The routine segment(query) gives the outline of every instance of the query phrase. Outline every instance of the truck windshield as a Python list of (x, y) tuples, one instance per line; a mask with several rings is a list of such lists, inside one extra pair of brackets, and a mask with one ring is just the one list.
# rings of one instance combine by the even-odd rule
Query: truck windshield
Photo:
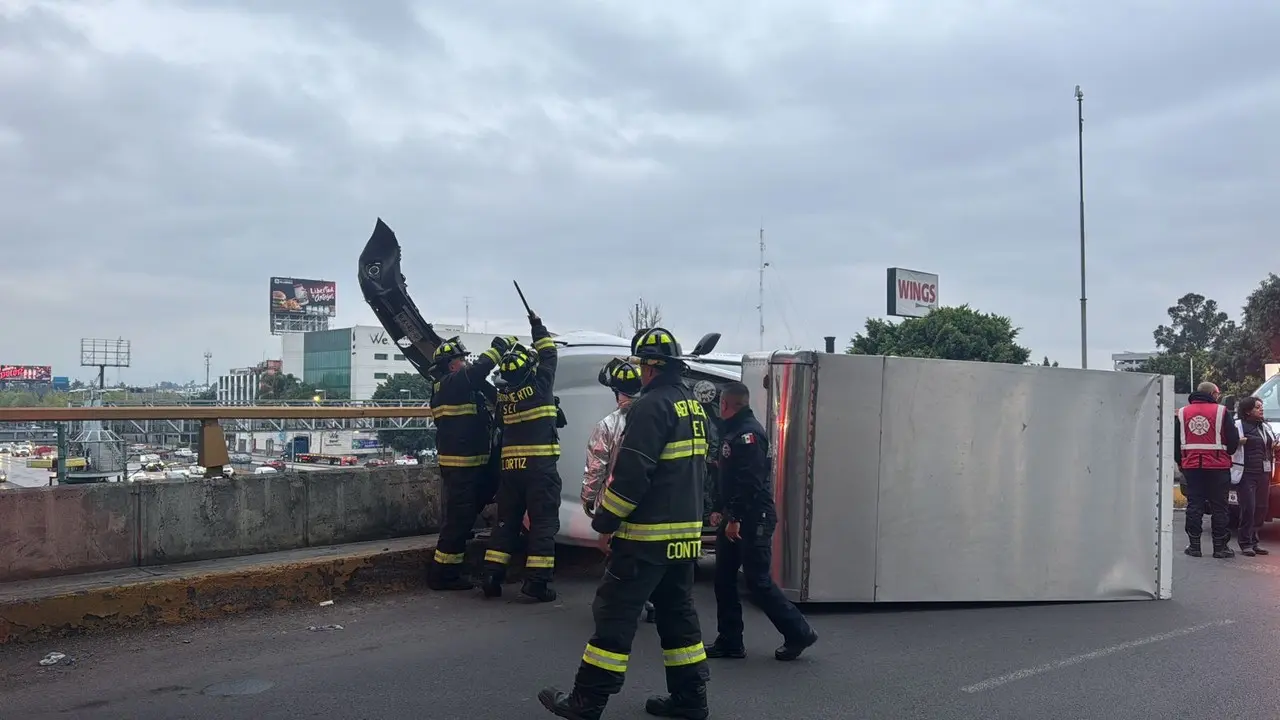
[(1280, 422), (1280, 375), (1275, 375), (1265, 383), (1255, 392), (1255, 396), (1262, 400), (1265, 419), (1272, 422)]

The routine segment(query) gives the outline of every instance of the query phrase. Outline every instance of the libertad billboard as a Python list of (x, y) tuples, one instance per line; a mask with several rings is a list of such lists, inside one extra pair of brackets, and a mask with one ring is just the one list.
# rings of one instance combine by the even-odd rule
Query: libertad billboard
[(908, 317), (922, 317), (938, 307), (938, 275), (900, 268), (887, 268), (887, 314), (891, 316)]
[(270, 312), (272, 316), (318, 316), (333, 317), (336, 313), (336, 282), (330, 281), (277, 277), (270, 277)]
[(52, 378), (51, 366), (4, 365), (0, 365), (0, 382), (30, 382), (34, 383), (51, 382)]

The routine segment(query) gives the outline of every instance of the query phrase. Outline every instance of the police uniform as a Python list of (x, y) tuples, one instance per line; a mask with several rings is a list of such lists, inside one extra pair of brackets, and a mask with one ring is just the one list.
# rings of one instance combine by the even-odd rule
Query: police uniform
[[(816, 641), (817, 636), (798, 608), (785, 597), (771, 577), (772, 538), (777, 522), (770, 472), (769, 441), (765, 430), (749, 407), (743, 407), (723, 422), (723, 433), (720, 449), (720, 504), (723, 520), (717, 533), (715, 549), (715, 591), (717, 606), (718, 638), (707, 650), (709, 658), (744, 658), (742, 606), (738, 590), (738, 574), (740, 568), (753, 599), (784, 638), (784, 645), (774, 652), (778, 660), (793, 660)], [(739, 522), (740, 540), (727, 538), (725, 528), (730, 522)]]
[(562, 483), (556, 466), (559, 456), (558, 427), (562, 418), (553, 392), (558, 360), (556, 346), (541, 319), (531, 318), (532, 351), (517, 344), (499, 360), (499, 371), (504, 384), (497, 397), (502, 426), (501, 473), (497, 497), (498, 521), (484, 558), (488, 571), (483, 587), (487, 597), (500, 597), (502, 582), (516, 546), (524, 514), (528, 512), (530, 522), (526, 561), (527, 576), (521, 593), (542, 602), (553, 601), (556, 596), (550, 586), (554, 565), (555, 538), (558, 533)]
[(648, 364), (657, 370), (630, 409), (627, 429), (614, 466), (612, 482), (604, 491), (599, 512), (594, 514), (592, 529), (612, 537), (607, 571), (593, 603), (594, 633), (584, 651), (571, 694), (547, 688), (538, 693), (540, 702), (557, 716), (581, 720), (598, 720), (610, 697), (622, 688), (641, 609), (647, 599), (653, 599), (670, 695), (650, 698), (645, 711), (657, 716), (699, 719), (707, 717), (706, 684), (708, 677), (705, 651), (692, 595), (695, 564), (700, 555), (706, 446), (706, 413), (681, 380), (680, 348), (671, 332), (656, 327), (639, 334), (633, 342), (633, 362)]
[(448, 366), (453, 360), (466, 357), (468, 351), (456, 337), (441, 344), (434, 354), (436, 380), (430, 402), (436, 429), (436, 443), (442, 483), (444, 515), (428, 581), (431, 588), (438, 590), (458, 590), (471, 588), (473, 584), (461, 576), (466, 547), (478, 513), (484, 506), (491, 484), (488, 467), (491, 451), (492, 405), (487, 399), (494, 391), (487, 379), (500, 357), (500, 352), (511, 344), (510, 340), (495, 337), (494, 346), (483, 352), (477, 360), (450, 373)]
[(1185, 529), (1189, 538), (1186, 554), (1196, 557), (1201, 556), (1201, 538), (1205, 505), (1210, 507), (1213, 556), (1220, 559), (1232, 557), (1234, 553), (1229, 549), (1228, 497), (1232, 456), (1239, 447), (1239, 434), (1230, 412), (1211, 395), (1200, 391), (1189, 394), (1189, 404), (1177, 411), (1178, 431), (1175, 435), (1175, 456), (1186, 480), (1187, 494), (1186, 522)]

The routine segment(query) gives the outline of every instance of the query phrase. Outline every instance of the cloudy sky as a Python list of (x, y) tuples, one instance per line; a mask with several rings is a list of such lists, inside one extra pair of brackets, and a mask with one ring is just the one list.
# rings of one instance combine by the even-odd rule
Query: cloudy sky
[(522, 313), (509, 281), (517, 278), (553, 330), (614, 329), (638, 295), (661, 304), (668, 325), (687, 340), (717, 329), (727, 350), (756, 348), (757, 230), (763, 222), (767, 247), (765, 344), (816, 346), (827, 333), (845, 340), (885, 308), (885, 267), (900, 266), (939, 273), (942, 301), (1010, 315), (1037, 357), (1079, 364), (1075, 84), (1085, 88), (1091, 366), (1109, 366), (1110, 352), (1147, 348), (1166, 307), (1188, 290), (1215, 297), (1233, 312), (1274, 263), (1280, 119), (1280, 4), (1249, 0), (882, 0), (586, 1), (402, 2), (398, 0), (121, 0), (69, 2), (0, 0), (0, 350), (0, 363), (53, 364), (57, 374), (78, 375), (79, 337), (131, 338), (135, 361), (125, 381), (204, 379), (203, 351), (212, 350), (215, 371), (279, 355), (267, 328), (269, 275), (337, 280), (340, 324), (374, 323), (355, 282), (356, 258), (379, 215), (401, 235), (410, 289), (430, 321), (460, 322), (469, 295), (474, 329), (518, 329)]

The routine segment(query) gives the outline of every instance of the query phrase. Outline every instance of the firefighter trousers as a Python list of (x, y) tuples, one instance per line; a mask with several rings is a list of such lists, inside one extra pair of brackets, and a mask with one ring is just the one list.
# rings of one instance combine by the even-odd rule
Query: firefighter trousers
[(497, 493), (497, 525), (491, 535), (489, 547), (485, 555), (485, 563), (490, 573), (502, 577), (516, 550), (524, 515), (528, 513), (530, 523), (526, 560), (527, 578), (537, 581), (550, 582), (554, 568), (555, 538), (560, 529), (559, 514), (562, 484), (553, 459), (539, 466), (523, 470), (507, 470), (502, 472)]
[(1224, 469), (1183, 468), (1183, 474), (1186, 479), (1187, 493), (1187, 501), (1185, 529), (1189, 537), (1198, 542), (1202, 534), (1204, 510), (1207, 503), (1211, 513), (1211, 535), (1215, 549), (1225, 549), (1229, 540), (1228, 515), (1228, 494), (1230, 487), (1230, 470)]
[(655, 619), (663, 653), (668, 691), (673, 694), (695, 694), (705, 686), (709, 676), (699, 622), (692, 595), (694, 583), (695, 563), (661, 564), (646, 563), (628, 555), (615, 552), (609, 558), (607, 571), (598, 589), (592, 606), (595, 630), (585, 649), (575, 680), (575, 689), (587, 697), (604, 698), (620, 691), (623, 685), (633, 641), (645, 601), (651, 600), (655, 609)]
[(729, 540), (722, 527), (717, 534), (715, 548), (715, 589), (719, 641), (742, 649), (744, 628), (742, 607), (738, 585), (738, 573), (741, 568), (751, 598), (788, 642), (803, 642), (812, 632), (811, 627), (799, 609), (785, 597), (771, 577), (772, 542), (774, 525), (771, 521), (749, 524), (743, 523), (740, 527), (741, 538), (737, 541)]
[(443, 519), (433, 560), (442, 576), (456, 577), (460, 575), (465, 558), (466, 544), (474, 527), (477, 516), (484, 506), (483, 494), (490, 483), (488, 467), (455, 467), (441, 466), (440, 470), (442, 485)]

